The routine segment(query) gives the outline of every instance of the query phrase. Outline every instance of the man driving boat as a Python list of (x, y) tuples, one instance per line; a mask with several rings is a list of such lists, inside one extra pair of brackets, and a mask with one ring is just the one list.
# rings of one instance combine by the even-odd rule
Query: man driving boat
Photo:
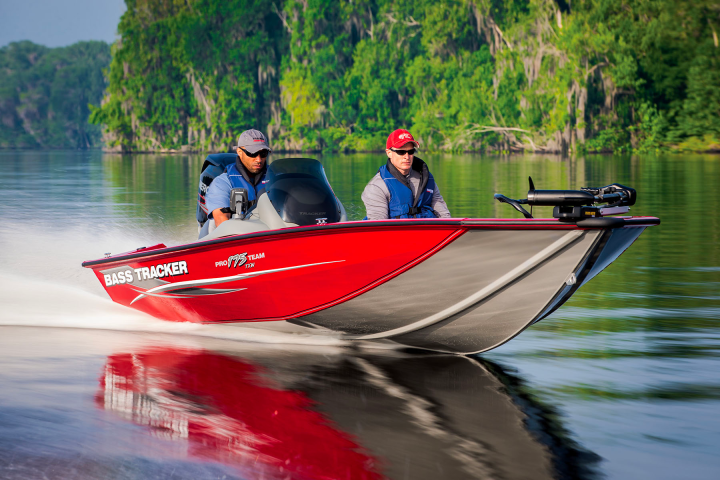
[(205, 200), (207, 208), (215, 222), (216, 227), (225, 221), (231, 219), (230, 201), (231, 189), (236, 188), (247, 188), (249, 204), (252, 207), (264, 188), (267, 165), (266, 161), (271, 149), (264, 134), (257, 130), (251, 129), (245, 131), (239, 136), (236, 149), (237, 157), (235, 163), (228, 166), (223, 173), (214, 179), (208, 189)]
[(386, 142), (386, 152), (388, 160), (366, 186), (361, 197), (365, 205), (367, 214), (365, 219), (374, 220), (393, 218), (450, 218), (451, 214), (425, 162), (414, 155), (419, 145), (408, 130), (398, 129), (391, 133)]

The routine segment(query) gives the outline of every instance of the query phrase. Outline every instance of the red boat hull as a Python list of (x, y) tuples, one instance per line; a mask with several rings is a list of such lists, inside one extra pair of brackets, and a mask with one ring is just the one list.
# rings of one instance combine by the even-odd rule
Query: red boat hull
[[(321, 226), (290, 228), (221, 238), (168, 248), (161, 245), (82, 264), (91, 268), (114, 301), (165, 320), (210, 323), (264, 322), (299, 319), (296, 323), (317, 326), (363, 338), (400, 338), (444, 319), (466, 314), (469, 308), (484, 302), (491, 304), (505, 290), (511, 304), (514, 286), (527, 278), (537, 277), (536, 297), (527, 297), (532, 303), (498, 338), (520, 330), (562, 304), (578, 288), (566, 283), (569, 275), (579, 276), (577, 286), (597, 273), (591, 269), (603, 249), (613, 252), (604, 262), (606, 266), (634, 241), (646, 227), (660, 222), (654, 217), (623, 218), (609, 218), (576, 224), (559, 222), (553, 219), (504, 220), (500, 219), (418, 220), (351, 222)], [(475, 343), (464, 345), (455, 347), (432, 346), (437, 350), (469, 352), (486, 349)], [(394, 305), (403, 305), (403, 311), (394, 311)]]
[[(420, 262), (462, 233), (461, 228), (437, 227), (413, 227), (405, 229), (350, 229), (326, 236), (323, 232), (301, 233), (242, 240), (218, 246), (197, 247), (191, 251), (183, 251), (143, 258), (118, 265), (107, 265), (94, 271), (113, 301), (142, 311), (159, 318), (174, 321), (207, 322), (270, 321), (299, 317), (350, 299), (408, 269)], [(217, 279), (206, 292), (160, 291), (155, 295), (144, 295), (145, 290), (139, 286), (145, 279), (182, 283), (190, 288), (207, 287), (207, 279)], [(177, 274), (152, 278), (157, 266), (177, 265)], [(106, 276), (118, 275), (123, 271), (126, 282), (107, 285)], [(246, 262), (235, 262), (234, 257), (244, 255)], [(195, 281), (203, 281), (202, 285), (195, 286)], [(132, 276), (133, 282), (127, 282), (128, 275)]]

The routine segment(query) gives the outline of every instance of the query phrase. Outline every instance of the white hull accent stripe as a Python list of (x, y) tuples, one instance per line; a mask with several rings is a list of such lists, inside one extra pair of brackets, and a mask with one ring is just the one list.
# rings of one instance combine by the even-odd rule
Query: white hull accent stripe
[(159, 292), (177, 290), (183, 288), (195, 287), (203, 285), (211, 285), (246, 279), (262, 275), (321, 265), (343, 262), (346, 260), (339, 260), (337, 261), (332, 261), (309, 264), (281, 268), (240, 274), (231, 276), (178, 282), (169, 283), (152, 288), (138, 296), (129, 303), (131, 304), (147, 296), (165, 296), (163, 295), (157, 295)]
[(441, 321), (474, 305), (507, 285), (516, 279), (532, 270), (541, 263), (581, 237), (585, 232), (581, 230), (574, 230), (559, 239), (520, 265), (474, 294), (440, 312), (414, 323), (383, 332), (365, 335), (343, 337), (358, 340), (364, 340), (385, 338), (407, 333), (421, 329)]
[(132, 289), (143, 295), (140, 296), (149, 296), (170, 298), (195, 298), (201, 296), (209, 296), (218, 295), (237, 292), (238, 291), (244, 290), (247, 288), (240, 288), (238, 289), (224, 290), (216, 292), (204, 293), (201, 295), (182, 294), (166, 293), (153, 293), (145, 292), (141, 290)]

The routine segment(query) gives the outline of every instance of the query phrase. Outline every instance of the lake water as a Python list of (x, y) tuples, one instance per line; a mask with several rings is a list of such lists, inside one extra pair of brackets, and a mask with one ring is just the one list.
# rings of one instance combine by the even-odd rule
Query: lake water
[[(720, 156), (690, 156), (561, 158), (552, 156), (429, 155), (427, 160), (454, 217), (518, 217), (517, 212), (493, 200), (492, 193), (524, 198), (530, 175), (538, 188), (575, 188), (620, 182), (640, 192), (633, 214), (660, 216), (662, 225), (650, 229), (613, 265), (583, 288), (560, 310), (495, 351), (472, 357), (412, 354), (403, 351), (359, 349), (331, 340), (302, 345), (260, 333), (227, 335), (209, 326), (166, 323), (112, 303), (90, 270), (80, 268), (81, 261), (161, 242), (171, 245), (195, 240), (195, 187), (203, 156), (105, 155), (99, 152), (1, 152), (0, 161), (0, 478), (190, 478), (399, 478), (718, 478), (720, 474), (720, 216)], [(362, 189), (383, 161), (380, 155), (320, 155), (333, 187), (352, 219), (363, 218)], [(536, 209), (536, 216), (550, 216), (550, 210)]]

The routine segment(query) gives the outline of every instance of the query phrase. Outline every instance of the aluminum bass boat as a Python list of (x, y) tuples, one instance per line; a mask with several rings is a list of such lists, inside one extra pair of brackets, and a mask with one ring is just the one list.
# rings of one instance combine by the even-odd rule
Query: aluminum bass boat
[[(331, 189), (321, 164), (313, 159), (281, 159), (269, 164), (266, 187), (255, 205), (249, 205), (244, 189), (232, 190), (233, 217), (216, 228), (212, 219), (204, 222), (200, 240), (179, 246), (157, 245), (82, 263), (93, 270), (113, 301), (169, 321), (247, 325), (318, 335), (336, 335), (349, 340), (388, 340), (404, 346), (461, 354), (477, 353), (495, 348), (549, 315), (626, 250), (647, 227), (659, 224), (659, 218), (623, 216), (637, 199), (634, 189), (617, 184), (579, 190), (536, 190), (531, 180), (527, 199), (514, 200), (496, 193), (495, 198), (518, 209), (525, 219), (408, 219), (369, 221), (347, 221), (344, 208)], [(210, 170), (222, 171), (223, 162), (234, 161), (234, 154), (209, 155), (201, 174), (199, 203), (202, 207)], [(535, 219), (523, 206), (554, 206), (553, 218)]]

